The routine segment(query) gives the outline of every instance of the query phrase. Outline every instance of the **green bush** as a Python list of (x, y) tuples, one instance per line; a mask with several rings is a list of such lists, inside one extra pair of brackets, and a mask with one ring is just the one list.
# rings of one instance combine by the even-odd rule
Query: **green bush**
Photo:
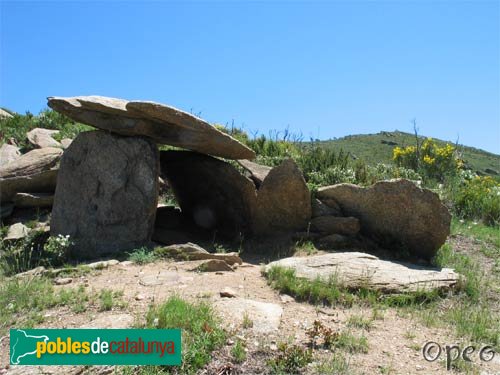
[(12, 118), (0, 118), (0, 143), (4, 143), (10, 140), (12, 140), (25, 152), (33, 148), (27, 139), (25, 134), (36, 127), (57, 130), (61, 132), (53, 137), (57, 140), (68, 138), (74, 139), (78, 133), (94, 129), (94, 128), (78, 123), (57, 112), (48, 109), (41, 111), (38, 117), (28, 112), (24, 115), (14, 114)]
[(456, 215), (465, 219), (482, 220), (485, 224), (495, 226), (500, 225), (500, 183), (496, 181), (490, 176), (471, 176), (464, 174), (464, 178), (453, 180), (448, 187), (448, 197), (451, 201)]

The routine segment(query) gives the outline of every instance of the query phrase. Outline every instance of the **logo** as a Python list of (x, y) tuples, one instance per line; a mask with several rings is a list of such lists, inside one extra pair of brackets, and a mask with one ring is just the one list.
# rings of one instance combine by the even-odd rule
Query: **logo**
[(10, 329), (10, 365), (181, 365), (181, 333), (179, 329)]

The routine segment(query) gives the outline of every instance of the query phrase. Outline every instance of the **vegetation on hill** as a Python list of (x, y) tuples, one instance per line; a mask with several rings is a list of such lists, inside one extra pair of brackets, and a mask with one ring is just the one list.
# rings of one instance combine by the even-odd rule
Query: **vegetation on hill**
[[(326, 148), (342, 149), (346, 152), (350, 153), (353, 158), (365, 160), (368, 164), (373, 165), (380, 163), (388, 163), (391, 161), (394, 147), (398, 147), (403, 148), (409, 146), (415, 145), (416, 139), (414, 134), (398, 131), (391, 132), (383, 131), (376, 134), (369, 134), (351, 135), (336, 139), (318, 142)], [(500, 156), (486, 151), (475, 148), (462, 145), (458, 145), (457, 148), (462, 158), (466, 163), (466, 167), (471, 169), (475, 173), (482, 175), (486, 175), (497, 176), (500, 172)], [(438, 146), (442, 147), (449, 143), (454, 143), (436, 139), (435, 141)], [(423, 143), (427, 137), (419, 136), (419, 142)]]

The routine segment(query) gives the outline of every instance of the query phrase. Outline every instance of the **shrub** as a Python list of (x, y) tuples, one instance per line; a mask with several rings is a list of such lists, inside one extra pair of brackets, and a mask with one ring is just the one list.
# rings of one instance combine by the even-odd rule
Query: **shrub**
[(64, 236), (60, 234), (58, 235), (49, 237), (43, 248), (43, 253), (42, 255), (45, 265), (56, 266), (63, 264), (67, 258), (69, 254), (69, 250), (74, 244), (69, 235)]
[(461, 161), (456, 155), (455, 147), (449, 144), (439, 147), (431, 138), (427, 138), (422, 144), (420, 148), (413, 146), (409, 146), (404, 148), (396, 147), (393, 150), (393, 159), (397, 166), (412, 169), (420, 173), (424, 177), (428, 179), (442, 181), (448, 176), (455, 175), (462, 165)]
[(272, 374), (298, 374), (300, 369), (312, 361), (312, 349), (304, 349), (303, 347), (296, 345), (291, 345), (287, 343), (278, 343), (278, 352), (277, 356), (269, 361), (268, 364), (270, 366)]
[(456, 215), (462, 218), (481, 220), (488, 225), (500, 225), (500, 183), (488, 176), (477, 176), (473, 177), (463, 174), (466, 177), (454, 181), (448, 188), (448, 197), (451, 201)]

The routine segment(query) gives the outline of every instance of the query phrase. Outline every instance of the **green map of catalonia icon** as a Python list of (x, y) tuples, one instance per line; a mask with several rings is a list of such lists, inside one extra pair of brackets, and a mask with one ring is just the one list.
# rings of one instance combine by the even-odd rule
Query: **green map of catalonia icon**
[(10, 358), (10, 363), (13, 365), (17, 365), (22, 364), (22, 358), (32, 355), (36, 355), (37, 350), (36, 349), (37, 343), (41, 341), (45, 342), (49, 341), (49, 337), (45, 335), (37, 336), (27, 334), (26, 331), (19, 329), (10, 329), (10, 345), (11, 349)]

